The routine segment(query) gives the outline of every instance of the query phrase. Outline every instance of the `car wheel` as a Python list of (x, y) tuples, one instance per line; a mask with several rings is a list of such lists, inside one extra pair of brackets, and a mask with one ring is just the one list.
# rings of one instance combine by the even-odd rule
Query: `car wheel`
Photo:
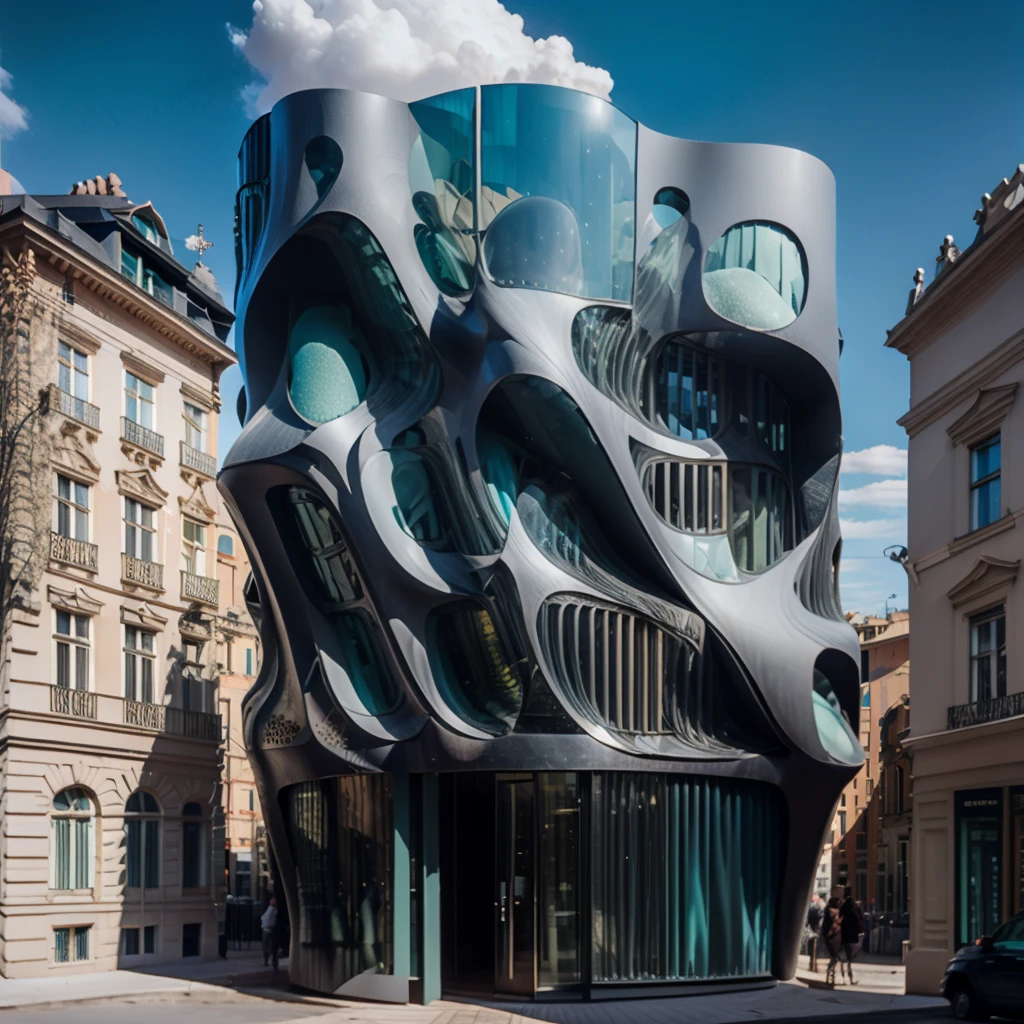
[(983, 1021), (988, 1020), (989, 1014), (983, 1011), (977, 998), (969, 986), (961, 984), (951, 995), (951, 1004), (953, 1015), (957, 1020), (976, 1021)]

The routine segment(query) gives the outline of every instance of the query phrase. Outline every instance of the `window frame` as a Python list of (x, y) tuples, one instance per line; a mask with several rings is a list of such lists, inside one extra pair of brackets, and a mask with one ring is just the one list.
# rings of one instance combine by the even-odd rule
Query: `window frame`
[[(208, 546), (207, 541), (207, 531), (211, 525), (183, 514), (181, 521), (181, 545), (183, 568), (189, 574), (202, 577), (206, 576)], [(196, 571), (197, 565), (197, 552), (202, 552), (202, 572)], [(189, 526), (193, 527), (193, 538), (189, 539), (186, 534)], [(198, 530), (202, 531), (202, 541), (195, 540)]]
[[(193, 890), (208, 887), (209, 867), (203, 851), (208, 849), (207, 838), (208, 818), (203, 813), (201, 804), (197, 801), (188, 801), (183, 805), (180, 825), (181, 831), (181, 888)], [(189, 808), (198, 808), (198, 812)]]
[[(205, 666), (202, 661), (204, 644), (194, 640), (182, 639), (181, 682), (182, 710), (210, 714), (216, 714), (219, 688), (218, 679), (204, 678), (202, 673)], [(193, 687), (199, 695), (199, 706), (194, 708)], [(191, 650), (195, 650), (195, 658), (190, 657)]]
[[(157, 432), (157, 387), (125, 367), (123, 385), (124, 415), (126, 419), (145, 429)], [(151, 422), (148, 424), (143, 421), (142, 412), (145, 406), (149, 406), (149, 417)], [(135, 417), (130, 414), (131, 402), (135, 402)]]
[[(91, 507), (91, 484), (59, 472), (54, 472), (53, 531), (64, 538), (91, 543), (92, 524)], [(63, 532), (61, 525), (61, 516), (62, 508), (66, 510), (68, 532)], [(68, 483), (68, 495), (61, 495), (61, 482)], [(81, 504), (79, 488), (83, 488), (85, 493), (85, 504)], [(80, 536), (83, 519), (85, 525), (84, 536)]]
[[(90, 353), (77, 348), (69, 342), (58, 338), (58, 377), (57, 384), (59, 389), (77, 399), (87, 402), (91, 401), (91, 394)], [(79, 375), (85, 380), (85, 395), (76, 394), (76, 386), (79, 380)], [(62, 372), (66, 368), (68, 388), (63, 387)], [(84, 369), (78, 366), (77, 356), (84, 360)], [(67, 349), (68, 355), (64, 355), (63, 349)]]
[[(988, 526), (1002, 518), (1001, 504), (1002, 500), (1001, 481), (1002, 457), (1002, 431), (998, 431), (968, 448), (969, 488), (969, 533)], [(999, 450), (999, 466), (982, 476), (975, 478), (975, 455), (983, 451), (988, 451), (998, 446)], [(982, 523), (980, 509), (980, 498), (975, 499), (984, 489), (987, 497), (989, 487), (994, 484), (998, 490), (996, 515)]]
[[(48, 888), (55, 891), (72, 893), (90, 891), (95, 888), (96, 834), (96, 801), (82, 786), (69, 786), (55, 793), (51, 801), (50, 814), (48, 872)], [(68, 829), (67, 866), (68, 885), (60, 885), (61, 877), (57, 839), (58, 821), (67, 821), (71, 823), (86, 822), (85, 839), (86, 848), (85, 853), (86, 876), (84, 885), (69, 884), (83, 881), (76, 869), (82, 862), (81, 852), (79, 848), (82, 838), (80, 830), (71, 824)], [(75, 799), (84, 798), (89, 804), (87, 811), (72, 807), (66, 810), (57, 809), (54, 805), (58, 797), (65, 793), (76, 793)]]
[[(90, 938), (92, 923), (86, 924), (55, 926), (52, 929), (54, 936), (53, 957), (52, 964), (57, 965), (73, 964), (87, 962), (93, 959)], [(67, 932), (66, 949), (67, 956), (63, 958), (58, 958), (57, 932)], [(85, 936), (86, 956), (78, 956), (80, 945), (79, 938), (80, 934)]]
[[(207, 410), (186, 400), (183, 404), (184, 436), (185, 444), (192, 449), (205, 454), (208, 440), (208, 429), (209, 423)], [(194, 442), (198, 434), (198, 444)]]
[[(159, 554), (157, 548), (159, 533), (157, 525), (159, 509), (135, 498), (124, 496), (122, 504), (123, 529), (122, 534), (123, 551), (126, 555), (148, 562), (159, 563)], [(149, 537), (150, 557), (143, 555), (147, 535)], [(147, 526), (144, 521), (146, 512), (151, 513), (151, 524)], [(139, 519), (131, 519), (132, 505), (138, 513)], [(137, 553), (130, 552), (128, 547), (135, 547)], [(134, 538), (129, 544), (129, 537)]]
[[(968, 703), (979, 703), (1005, 696), (1006, 692), (1006, 621), (1005, 604), (1001, 602), (968, 617)], [(982, 697), (979, 692), (979, 669), (983, 660), (988, 661), (989, 686), (997, 691)], [(984, 652), (975, 652), (975, 638), (979, 630), (985, 627), (991, 627), (990, 641), (992, 645)], [(1003, 625), (1002, 636), (1002, 645), (998, 643), (998, 624), (1001, 620)]]
[[(130, 624), (123, 624), (123, 697), (142, 703), (157, 703), (156, 682), (157, 632)], [(152, 645), (148, 650), (142, 640), (142, 646), (138, 646), (140, 639), (149, 637)], [(149, 700), (146, 699), (146, 667), (148, 667), (148, 678)], [(133, 693), (129, 693), (129, 677), (131, 677)], [(129, 670), (130, 662), (134, 668)]]
[[(162, 850), (161, 837), (163, 813), (161, 805), (154, 795), (143, 789), (137, 789), (128, 797), (123, 814), (124, 822), (123, 828), (125, 857), (125, 889), (160, 889), (162, 882)], [(138, 854), (133, 856), (132, 830), (128, 827), (130, 823), (138, 823)], [(136, 795), (143, 809), (138, 811), (128, 809), (128, 805)], [(134, 885), (130, 880), (133, 874), (131, 861), (138, 859), (135, 872), (137, 880)], [(156, 850), (156, 856), (149, 860), (149, 836)], [(144, 808), (148, 798), (157, 809)], [(154, 822), (156, 827), (147, 827)]]
[[(91, 692), (92, 676), (92, 634), (91, 615), (75, 612), (60, 608), (54, 608), (53, 627), (53, 685), (82, 692)], [(67, 647), (67, 682), (61, 682), (61, 647)], [(60, 632), (61, 616), (68, 616), (68, 632)], [(85, 685), (81, 686), (81, 676), (84, 667)], [(86, 653), (84, 657), (77, 652), (84, 649)], [(78, 631), (84, 622), (84, 632)]]

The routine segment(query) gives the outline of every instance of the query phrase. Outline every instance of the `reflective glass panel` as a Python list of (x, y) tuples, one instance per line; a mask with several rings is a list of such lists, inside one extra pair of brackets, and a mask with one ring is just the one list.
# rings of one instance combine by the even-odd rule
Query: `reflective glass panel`
[(782, 328), (793, 322), (803, 309), (807, 285), (807, 262), (802, 248), (796, 238), (782, 226), (766, 222), (746, 222), (732, 227), (716, 240), (706, 254), (703, 281), (705, 297), (712, 309), (728, 320), (754, 329), (771, 330)]
[(578, 868), (580, 857), (580, 813), (577, 774), (573, 772), (543, 773), (538, 774), (539, 822), (539, 883), (538, 898), (539, 914), (538, 981), (541, 986), (573, 984), (580, 980), (579, 949), (579, 913)]
[(815, 668), (813, 678), (813, 707), (815, 722), (820, 742), (826, 751), (839, 760), (856, 764), (863, 760), (863, 750), (846, 717), (829, 679), (819, 670)]
[(482, 88), (482, 183), (479, 224), (485, 229), (484, 254), (488, 273), (499, 285), (540, 289), (588, 297), (631, 301), (633, 286), (636, 123), (606, 102), (587, 94), (545, 85), (495, 85)]

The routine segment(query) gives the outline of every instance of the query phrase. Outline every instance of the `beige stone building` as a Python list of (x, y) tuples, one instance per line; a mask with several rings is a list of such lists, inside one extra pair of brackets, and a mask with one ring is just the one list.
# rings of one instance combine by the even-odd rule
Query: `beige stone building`
[(0, 195), (4, 373), (0, 397), (0, 484), (11, 484), (11, 515), (5, 521), (0, 689), (0, 975), (48, 977), (179, 960), (183, 956), (216, 954), (225, 898), (220, 779), (222, 748), (214, 636), (220, 601), (217, 562), (219, 501), (215, 487), (219, 374), (235, 360), (225, 342), (232, 318), (205, 266), (190, 272), (173, 254), (164, 223), (152, 205), (131, 203), (113, 175), (64, 196)]
[(913, 617), (910, 733), (903, 743), (913, 757), (913, 818), (910, 879), (911, 932), (907, 971), (908, 991), (933, 994), (954, 949), (987, 933), (1024, 904), (1024, 595), (1016, 584), (1024, 542), (1024, 448), (1024, 403), (1017, 400), (1024, 374), (1024, 165), (982, 199), (975, 242), (958, 254), (949, 237), (941, 248), (940, 271), (933, 283), (912, 293), (906, 317), (891, 330), (887, 343), (910, 360), (910, 409), (900, 421), (909, 435), (909, 538), (910, 609)]
[(259, 671), (261, 656), (258, 630), (246, 605), (245, 587), (250, 575), (250, 566), (239, 536), (229, 518), (224, 518), (218, 525), (217, 574), (220, 586), (221, 612), (217, 620), (217, 631), (221, 713), (224, 723), (225, 745), (222, 800), (226, 825), (228, 893), (236, 899), (261, 898), (269, 889), (269, 869), (265, 833), (257, 788), (244, 745), (242, 725), (242, 704)]

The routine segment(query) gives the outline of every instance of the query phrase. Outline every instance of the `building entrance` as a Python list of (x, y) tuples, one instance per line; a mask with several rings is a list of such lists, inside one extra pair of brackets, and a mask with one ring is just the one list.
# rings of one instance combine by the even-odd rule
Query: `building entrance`
[(532, 774), (497, 775), (495, 782), (496, 844), (494, 917), (496, 930), (495, 991), (499, 993), (532, 996), (536, 990), (534, 855), (535, 832), (534, 813), (534, 779)]

